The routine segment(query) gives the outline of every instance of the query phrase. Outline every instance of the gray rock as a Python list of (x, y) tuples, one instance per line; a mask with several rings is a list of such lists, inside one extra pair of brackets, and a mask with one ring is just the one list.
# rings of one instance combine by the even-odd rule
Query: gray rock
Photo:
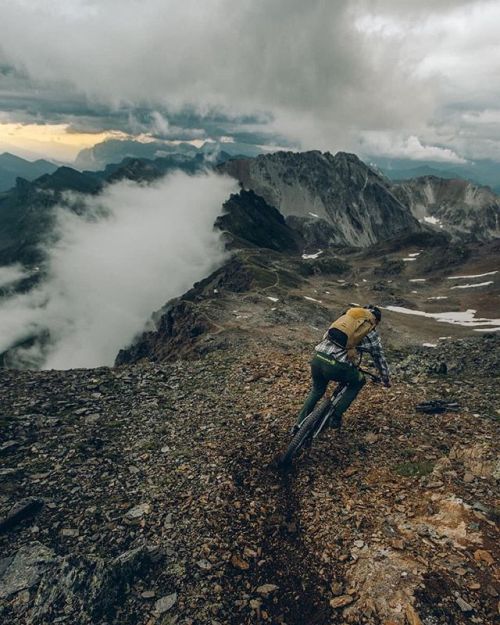
[(55, 555), (53, 551), (38, 542), (30, 544), (20, 548), (13, 557), (2, 560), (0, 566), (0, 598), (7, 598), (22, 590), (28, 589), (34, 587), (39, 581), (41, 576), (55, 559)]
[(172, 593), (172, 594), (165, 596), (161, 598), (156, 601), (153, 610), (153, 614), (157, 617), (169, 610), (174, 606), (177, 600), (177, 593)]
[(10, 510), (5, 518), (0, 520), (0, 532), (4, 532), (14, 527), (14, 526), (22, 521), (33, 517), (42, 510), (44, 503), (43, 499), (35, 498), (26, 498), (16, 503)]
[(136, 506), (127, 511), (127, 512), (124, 516), (124, 521), (128, 524), (135, 524), (139, 523), (144, 516), (150, 512), (151, 508), (150, 503), (144, 503)]
[(56, 559), (42, 577), (29, 617), (26, 621), (27, 625), (38, 625), (42, 623), (53, 623), (58, 616), (64, 616), (66, 621), (86, 625), (104, 622), (112, 622), (117, 609), (125, 600), (130, 586), (134, 580), (147, 572), (151, 568), (153, 550), (143, 546), (125, 552), (108, 562), (101, 558), (68, 556)]
[(474, 608), (468, 603), (459, 596), (455, 599), (462, 612), (469, 612), (473, 611)]

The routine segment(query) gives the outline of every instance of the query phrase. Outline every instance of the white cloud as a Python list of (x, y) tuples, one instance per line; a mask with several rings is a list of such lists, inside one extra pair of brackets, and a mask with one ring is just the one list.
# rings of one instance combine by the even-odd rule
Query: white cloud
[(119, 349), (129, 343), (144, 326), (152, 311), (159, 308), (172, 297), (182, 294), (197, 280), (207, 275), (224, 257), (219, 235), (212, 227), (223, 202), (235, 188), (235, 181), (212, 174), (190, 177), (180, 172), (171, 175), (149, 186), (142, 186), (129, 182), (121, 182), (109, 187), (98, 198), (84, 198), (87, 210), (85, 219), (62, 209), (58, 212), (59, 243), (49, 251), (48, 277), (36, 290), (9, 298), (0, 305), (0, 352), (33, 334), (49, 333), (50, 345), (44, 349), (40, 344), (28, 350), (19, 350), (18, 358), (48, 368), (65, 368), (111, 365)]
[(29, 271), (28, 273), (20, 263), (16, 263), (8, 266), (0, 266), (0, 288), (7, 287), (14, 285), (19, 282), (23, 279), (29, 276)]
[(368, 154), (398, 158), (404, 158), (414, 160), (427, 160), (439, 162), (462, 163), (468, 162), (452, 150), (448, 148), (444, 148), (430, 145), (423, 145), (416, 136), (411, 136), (404, 138), (400, 136), (394, 136), (388, 133), (367, 132), (363, 134), (360, 144), (363, 153)]

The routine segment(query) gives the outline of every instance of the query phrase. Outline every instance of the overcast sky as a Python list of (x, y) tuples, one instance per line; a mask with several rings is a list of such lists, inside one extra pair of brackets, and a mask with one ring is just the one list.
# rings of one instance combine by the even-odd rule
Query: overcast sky
[(0, 152), (8, 149), (69, 159), (81, 148), (109, 136), (139, 135), (174, 140), (198, 140), (231, 137), (238, 141), (332, 151), (349, 150), (357, 153), (459, 162), (481, 158), (500, 159), (500, 0), (308, 0), (0, 0)]

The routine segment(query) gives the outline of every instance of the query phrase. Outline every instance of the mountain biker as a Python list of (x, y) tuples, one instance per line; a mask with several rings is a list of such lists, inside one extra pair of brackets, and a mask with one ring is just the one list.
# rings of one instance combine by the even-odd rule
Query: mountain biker
[(324, 394), (330, 380), (346, 383), (347, 388), (336, 409), (329, 423), (330, 427), (340, 428), (342, 416), (366, 382), (365, 377), (355, 364), (357, 359), (364, 353), (369, 353), (380, 374), (384, 386), (390, 387), (390, 374), (376, 326), (381, 322), (381, 312), (379, 308), (370, 304), (363, 307), (350, 307), (333, 323), (323, 337), (322, 341), (315, 347), (315, 354), (311, 362), (312, 387), (292, 430), (293, 435)]

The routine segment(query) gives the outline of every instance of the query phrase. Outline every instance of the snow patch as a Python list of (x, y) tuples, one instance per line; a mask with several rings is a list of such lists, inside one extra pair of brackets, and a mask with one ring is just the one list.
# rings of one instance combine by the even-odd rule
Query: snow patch
[(313, 254), (302, 254), (302, 258), (305, 259), (317, 259), (323, 252), (323, 250), (319, 250), (319, 251)]
[(268, 299), (273, 302), (278, 302), (279, 300), (280, 299), (275, 297), (269, 296), (267, 296), (267, 300)]
[(412, 257), (417, 257), (419, 256), (421, 252), (420, 251), (418, 252), (408, 254), (408, 256), (414, 258)]
[(437, 346), (437, 344), (432, 343), (428, 343), (424, 342), (426, 343), (422, 343), (422, 346), (432, 348), (436, 348)]
[(409, 279), (409, 282), (415, 283), (420, 282), (424, 282), (427, 280), (424, 278), (418, 278), (414, 279)]
[(453, 311), (437, 313), (430, 313), (422, 311), (408, 309), (403, 307), (393, 306), (387, 306), (386, 309), (390, 311), (405, 314), (436, 319), (439, 322), (452, 324), (466, 327), (483, 326), (500, 326), (500, 319), (475, 318), (476, 310), (472, 309), (468, 309), (467, 311), (457, 312)]
[(316, 214), (312, 212), (309, 212), (310, 215), (315, 218), (319, 218), (319, 215)]
[(447, 299), (449, 298), (446, 296), (434, 296), (432, 297), (428, 297), (427, 300), (434, 300), (432, 301)]
[(479, 287), (485, 286), (493, 284), (493, 281), (488, 281), (484, 282), (472, 284), (459, 285), (451, 287), (450, 290), (457, 289), (461, 289)]
[(436, 225), (440, 225), (441, 223), (441, 222), (438, 218), (431, 216), (424, 216), (424, 221), (431, 224)]
[(492, 328), (474, 328), (474, 331), (479, 332), (499, 332), (500, 330), (500, 326)]
[(304, 297), (306, 300), (318, 303), (322, 303), (322, 301), (320, 300), (315, 299), (311, 297), (305, 296)]
[(407, 257), (409, 258), (403, 258), (402, 260), (406, 262), (409, 262), (414, 261), (417, 259), (415, 258), (411, 258)]
[(483, 277), (491, 275), (498, 273), (498, 269), (493, 271), (480, 274), (470, 275), (452, 276), (447, 278), (448, 280), (463, 279), (470, 279)]

